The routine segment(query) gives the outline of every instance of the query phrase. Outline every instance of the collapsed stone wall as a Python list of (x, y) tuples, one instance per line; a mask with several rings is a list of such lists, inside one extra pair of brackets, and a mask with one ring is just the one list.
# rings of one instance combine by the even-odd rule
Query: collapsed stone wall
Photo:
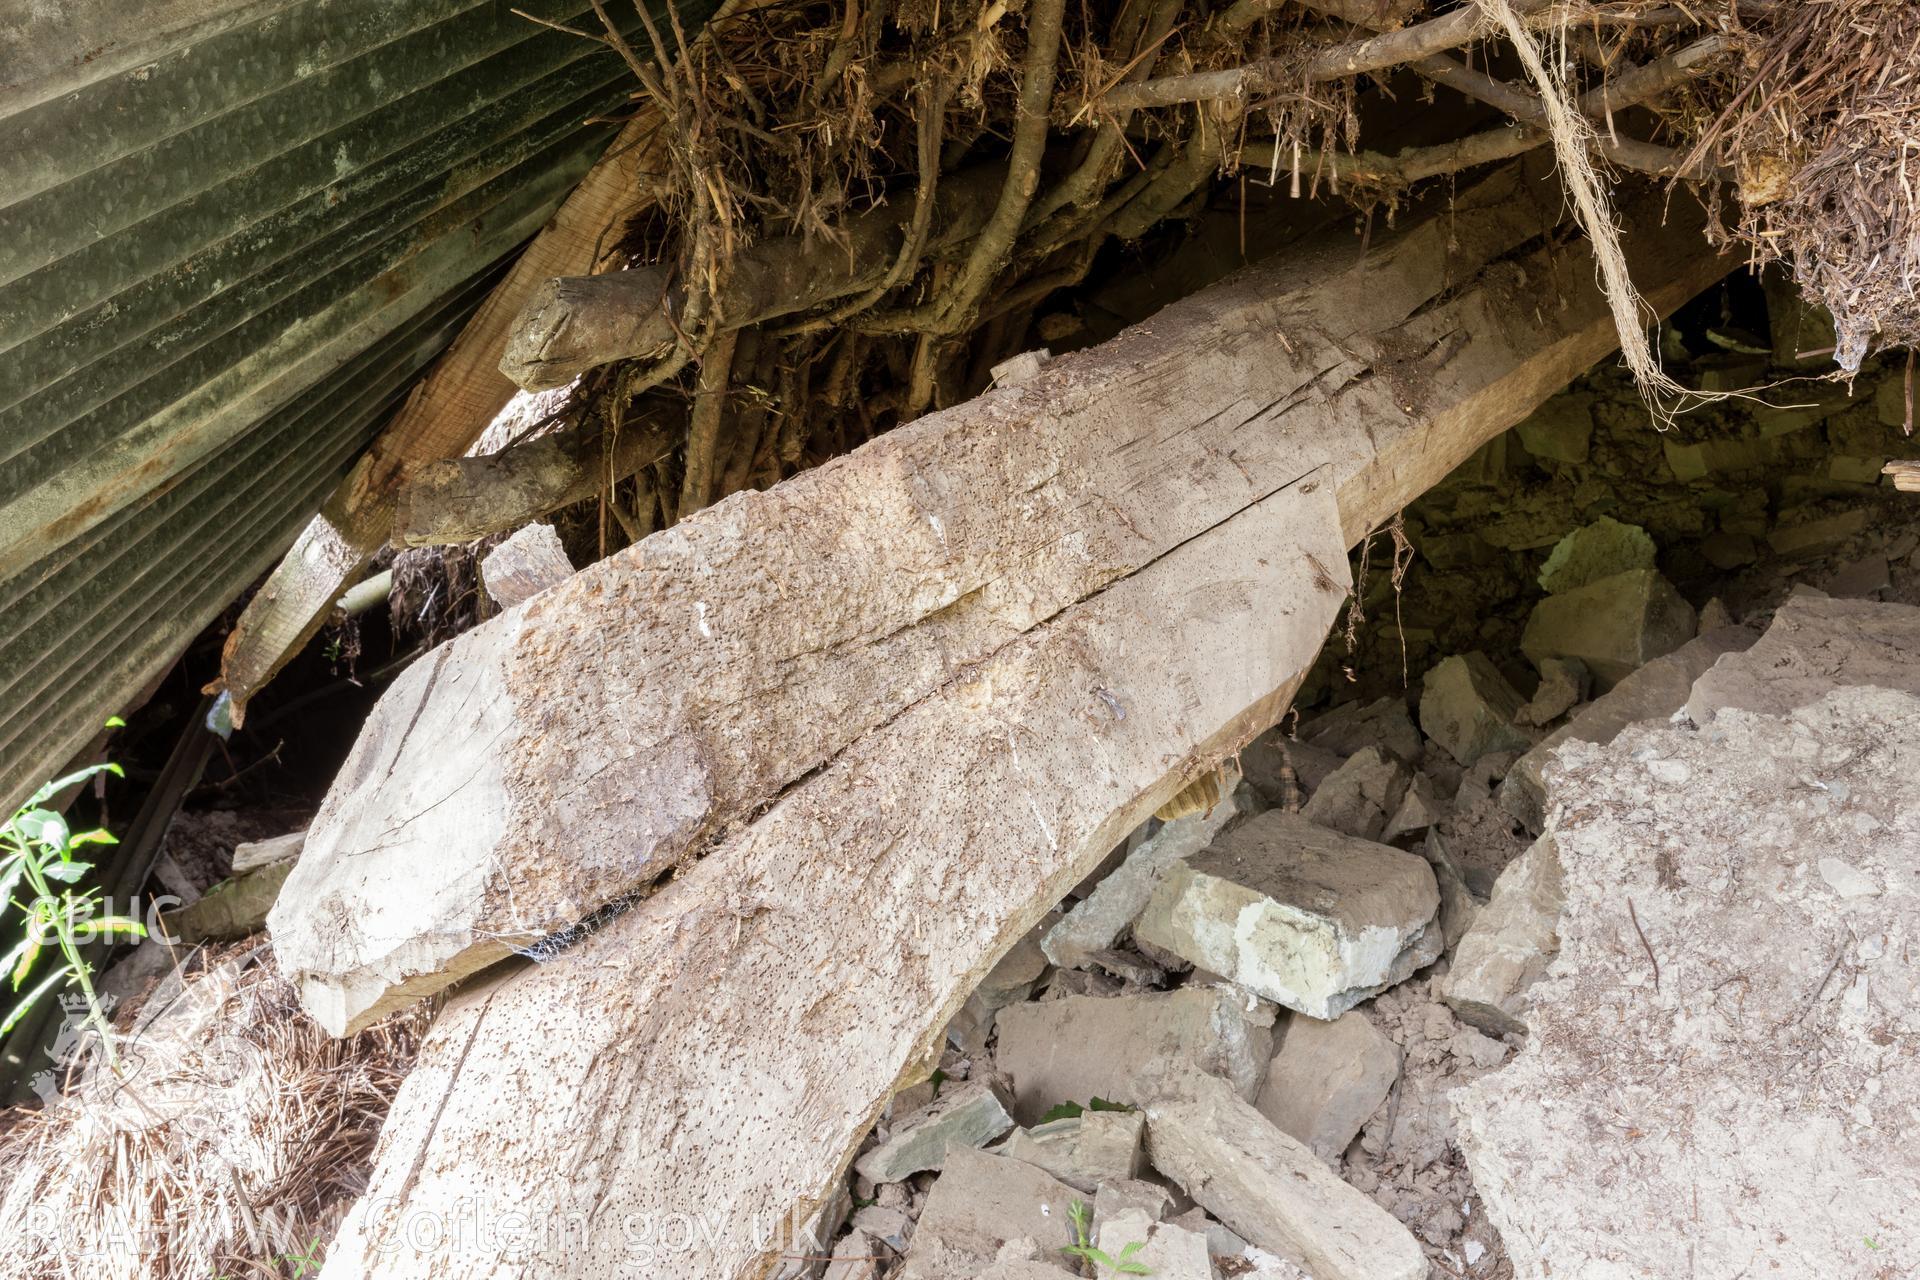
[[(1483, 650), (1524, 695), (1538, 678), (1520, 643), (1529, 618), (1546, 592), (1539, 579), (1554, 549), (1570, 532), (1605, 519), (1643, 529), (1654, 547), (1654, 566), (1697, 609), (1718, 597), (1736, 617), (1761, 625), (1795, 582), (1909, 602), (1920, 598), (1920, 567), (1910, 562), (1920, 540), (1913, 528), (1915, 504), (1880, 474), (1885, 462), (1914, 452), (1902, 428), (1907, 412), (1902, 368), (1871, 369), (1851, 385), (1792, 379), (1764, 393), (1778, 408), (1744, 398), (1721, 401), (1684, 415), (1665, 433), (1656, 430), (1624, 370), (1599, 368), (1544, 404), (1531, 418), (1493, 440), (1405, 512), (1404, 572), (1395, 574), (1391, 531), (1383, 531), (1354, 557), (1356, 580), (1364, 573), (1358, 622), (1334, 638), (1297, 702), (1303, 709), (1418, 689), (1420, 673), (1447, 655)], [(1791, 376), (1759, 358), (1728, 357), (1693, 370), (1695, 384), (1724, 391)]]
[[(1836, 684), (1920, 686), (1920, 610), (1920, 545), (1914, 509), (1879, 474), (1903, 450), (1904, 388), (1898, 375), (1811, 387), (1788, 408), (1727, 401), (1656, 434), (1624, 376), (1601, 370), (1580, 381), (1454, 473), (1355, 559), (1362, 605), (1334, 636), (1296, 710), (1239, 755), (1243, 778), (1212, 809), (1146, 825), (1005, 957), (953, 1024), (938, 1073), (896, 1095), (818, 1229), (820, 1254), (790, 1257), (782, 1276), (1043, 1279), (1124, 1274), (1126, 1262), (1175, 1279), (1692, 1275), (1844, 1257), (1843, 1274), (1901, 1274), (1891, 1224), (1920, 1188), (1920, 1170), (1888, 1141), (1912, 1103), (1910, 974), (1898, 912), (1912, 882), (1911, 695), (1854, 690), (1820, 700)], [(1871, 1170), (1882, 1181), (1839, 1214), (1804, 1213), (1790, 1232), (1763, 1228)], [(1760, 381), (1761, 361), (1700, 361), (1694, 375), (1708, 387)], [(1871, 766), (1874, 739), (1890, 733), (1904, 744)], [(1755, 852), (1743, 847), (1747, 821), (1766, 828)]]

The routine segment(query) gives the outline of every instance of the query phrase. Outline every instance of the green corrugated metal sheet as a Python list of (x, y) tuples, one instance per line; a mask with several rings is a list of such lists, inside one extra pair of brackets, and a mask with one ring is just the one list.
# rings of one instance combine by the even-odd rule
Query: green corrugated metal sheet
[[(413, 379), (478, 304), (488, 272), (542, 224), (612, 135), (588, 117), (619, 110), (632, 81), (605, 46), (534, 25), (503, 4), (456, 0), (166, 0), (153, 4), (0, 0), (0, 803), (9, 804), (60, 765), (286, 547)], [(512, 6), (554, 21), (591, 27), (593, 11), (580, 0), (532, 0)]]

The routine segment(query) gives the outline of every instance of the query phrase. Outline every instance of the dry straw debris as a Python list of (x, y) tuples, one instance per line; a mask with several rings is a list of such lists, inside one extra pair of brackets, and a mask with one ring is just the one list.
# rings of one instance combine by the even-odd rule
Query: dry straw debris
[(1805, 294), (1826, 307), (1836, 319), (1836, 363), (1854, 373), (1871, 350), (1920, 346), (1920, 218), (1915, 205), (1920, 182), (1920, 7), (1907, 0), (1805, 0), (1773, 7), (1741, 75), (1719, 84), (1723, 103), (1701, 130), (1693, 153), (1734, 171), (1739, 180), (1742, 209), (1740, 232), (1760, 259), (1785, 258)]
[(317, 1261), (346, 1208), (360, 1193), (387, 1107), (409, 1067), (429, 1016), (424, 1010), (403, 1014), (349, 1040), (333, 1040), (301, 1012), (292, 987), (279, 976), (266, 943), (207, 954), (192, 974), (167, 976), (135, 1013), (121, 1046), (122, 1076), (94, 1064), (45, 1110), (14, 1114), (0, 1146), (9, 1181), (0, 1195), (0, 1276), (90, 1280), (203, 1280), (293, 1274), (302, 1258)]
[[(581, 379), (564, 425), (612, 443), (631, 422), (680, 421), (683, 448), (609, 480), (602, 498), (627, 538), (639, 537), (739, 488), (760, 487), (986, 386), (993, 365), (1071, 329), (1075, 286), (1177, 230), (1211, 204), (1243, 202), (1250, 183), (1347, 198), (1367, 223), (1421, 185), (1543, 145), (1555, 147), (1576, 219), (1595, 240), (1629, 366), (1656, 401), (1676, 395), (1644, 333), (1650, 323), (1611, 245), (1611, 187), (1651, 175), (1710, 203), (1738, 196), (1736, 229), (1758, 258), (1785, 257), (1808, 292), (1839, 316), (1838, 364), (1851, 372), (1869, 349), (1915, 342), (1913, 178), (1919, 22), (1908, 0), (1700, 0), (1469, 0), (1121, 0), (1108, 4), (996, 0), (735, 0), (693, 38), (668, 19), (623, 38), (614, 20), (576, 33), (618, 48), (636, 77), (635, 107), (668, 140), (615, 257), (658, 273), (664, 340), (613, 357)], [(766, 304), (767, 250), (804, 245), (796, 286)]]

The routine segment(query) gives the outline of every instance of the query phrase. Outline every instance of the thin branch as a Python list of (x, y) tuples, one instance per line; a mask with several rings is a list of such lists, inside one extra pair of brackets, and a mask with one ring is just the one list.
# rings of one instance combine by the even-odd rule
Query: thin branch
[(1046, 146), (1066, 0), (1032, 0), (1028, 11), (1027, 44), (1006, 181), (995, 209), (976, 239), (954, 282), (941, 301), (937, 325), (942, 331), (953, 332), (969, 324), (978, 302), (1010, 254), (1040, 180), (1040, 161)]
[[(1442, 83), (1508, 111), (1528, 127), (1502, 126), (1445, 143), (1411, 149), (1391, 155), (1369, 152), (1347, 155), (1331, 151), (1319, 158), (1337, 178), (1391, 185), (1403, 185), (1516, 156), (1548, 143), (1544, 111), (1536, 96), (1438, 55), (1422, 62), (1417, 69)], [(1655, 99), (1675, 87), (1712, 69), (1712, 60), (1736, 47), (1730, 37), (1708, 36), (1649, 64), (1629, 71), (1583, 94), (1576, 102), (1577, 109), (1594, 118)], [(1595, 143), (1598, 153), (1621, 167), (1658, 176), (1703, 179), (1720, 175), (1717, 170), (1677, 150), (1623, 137), (1601, 137)], [(1271, 165), (1275, 157), (1272, 143), (1255, 143), (1244, 149), (1242, 160), (1255, 165)]]
[[(1488, 34), (1492, 29), (1478, 5), (1467, 5), (1434, 19), (1397, 30), (1385, 31), (1327, 48), (1310, 58), (1303, 69), (1293, 60), (1277, 58), (1231, 67), (1117, 86), (1102, 97), (1102, 105), (1114, 110), (1163, 107), (1185, 102), (1245, 100), (1284, 89), (1291, 83), (1316, 83), (1411, 64), (1460, 47)], [(1593, 21), (1616, 26), (1630, 21), (1632, 14), (1553, 7), (1548, 0), (1533, 0), (1513, 6), (1534, 27)], [(1308, 5), (1361, 24), (1362, 4), (1313, 4)]]
[(682, 519), (708, 505), (712, 498), (713, 473), (721, 423), (726, 406), (734, 355), (739, 335), (739, 330), (723, 330), (715, 336), (701, 359), (688, 433), (684, 475), (678, 513)]

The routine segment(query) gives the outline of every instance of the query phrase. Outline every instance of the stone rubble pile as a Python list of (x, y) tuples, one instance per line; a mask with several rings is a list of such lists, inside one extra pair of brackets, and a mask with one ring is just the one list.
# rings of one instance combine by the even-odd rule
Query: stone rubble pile
[[(1357, 701), (1263, 735), (1240, 754), (1211, 810), (1146, 825), (1004, 957), (952, 1022), (936, 1073), (897, 1092), (818, 1227), (817, 1248), (786, 1261), (783, 1280), (950, 1280), (1146, 1274), (1177, 1280), (1686, 1275), (1645, 1261), (1655, 1244), (1603, 1245), (1653, 1193), (1618, 1187), (1665, 1184), (1668, 1210), (1686, 1198), (1669, 1176), (1631, 1179), (1627, 1129), (1554, 1101), (1609, 1073), (1591, 1054), (1643, 1065), (1628, 1074), (1679, 1144), (1689, 1069), (1659, 1083), (1688, 1054), (1725, 1055), (1694, 1033), (1666, 1032), (1664, 1067), (1590, 1022), (1674, 1018), (1699, 1001), (1738, 1031), (1728, 999), (1797, 981), (1766, 974), (1751, 924), (1709, 964), (1714, 935), (1753, 894), (1799, 885), (1778, 908), (1782, 927), (1844, 944), (1834, 982), (1805, 996), (1823, 1013), (1779, 1032), (1787, 1043), (1814, 1039), (1864, 1092), (1829, 1101), (1835, 1155), (1793, 1186), (1822, 1189), (1850, 1165), (1846, 1134), (1896, 1134), (1920, 1092), (1874, 1097), (1857, 1030), (1889, 1069), (1914, 1024), (1873, 1021), (1879, 1011), (1912, 1013), (1913, 970), (1886, 992), (1873, 985), (1874, 961), (1893, 979), (1911, 929), (1888, 914), (1914, 888), (1916, 829), (1885, 768), (1844, 772), (1841, 710), (1920, 730), (1920, 703), (1834, 703), (1836, 687), (1871, 683), (1920, 693), (1920, 608), (1797, 591), (1761, 631), (1693, 611), (1658, 574), (1642, 530), (1597, 526), (1551, 558), (1552, 602), (1586, 593), (1571, 613), (1603, 638), (1533, 646), (1537, 681), (1526, 695), (1482, 652), (1454, 654), (1427, 671), (1416, 698)], [(1696, 787), (1773, 815), (1761, 841), (1770, 854), (1742, 867), (1738, 841), (1706, 860), (1675, 824), (1673, 837), (1624, 868), (1639, 805), (1681, 823)], [(1630, 883), (1665, 952), (1657, 1006), (1639, 943), (1606, 890)], [(1789, 1141), (1761, 1142), (1715, 1093), (1717, 1158), (1738, 1163), (1738, 1142), (1781, 1159)], [(1722, 1262), (1795, 1254), (1728, 1230), (1705, 1248)], [(1875, 1192), (1847, 1220), (1877, 1242), (1885, 1196)], [(1848, 828), (1803, 844), (1796, 824), (1813, 811)], [(1783, 717), (1761, 762), (1748, 764), (1765, 735), (1756, 715)], [(1590, 987), (1597, 946), (1615, 975), (1607, 992)], [(1785, 1071), (1773, 1123), (1803, 1085)], [(1580, 1250), (1635, 1265), (1583, 1270)], [(1749, 794), (1778, 772), (1775, 803)], [(1691, 916), (1702, 935), (1684, 940), (1672, 930)], [(1817, 1145), (1811, 1121), (1789, 1138)]]
[[(947, 1280), (1148, 1274), (1182, 1280), (1245, 1276), (1355, 1280), (1427, 1277), (1434, 1262), (1456, 1275), (1500, 1276), (1503, 1256), (1454, 1144), (1445, 1098), (1507, 1057), (1511, 1047), (1454, 1016), (1435, 977), (1507, 862), (1527, 845), (1498, 801), (1500, 782), (1545, 730), (1521, 720), (1526, 703), (1479, 654), (1429, 682), (1417, 722), (1398, 698), (1347, 706), (1249, 746), (1212, 809), (1147, 826), (1002, 958), (952, 1022), (937, 1073), (898, 1091), (816, 1230), (815, 1246), (785, 1263), (784, 1278)], [(1571, 707), (1585, 676), (1567, 662)]]
[(1415, 572), (1359, 578), (1365, 618), (1330, 645), (1292, 716), (1230, 761), (1223, 800), (1208, 811), (1146, 824), (1003, 958), (950, 1025), (938, 1072), (897, 1092), (819, 1225), (820, 1247), (780, 1273), (837, 1280), (1060, 1280), (1061, 1276), (1471, 1278), (1920, 1274), (1903, 1216), (1920, 1198), (1916, 1160), (1897, 1140), (1920, 1116), (1912, 925), (1920, 862), (1913, 742), (1920, 733), (1919, 609), (1920, 537), (1877, 474), (1903, 407), (1870, 389), (1805, 408), (1702, 413), (1649, 449), (1638, 399), (1604, 373), (1555, 398), (1408, 509)]

